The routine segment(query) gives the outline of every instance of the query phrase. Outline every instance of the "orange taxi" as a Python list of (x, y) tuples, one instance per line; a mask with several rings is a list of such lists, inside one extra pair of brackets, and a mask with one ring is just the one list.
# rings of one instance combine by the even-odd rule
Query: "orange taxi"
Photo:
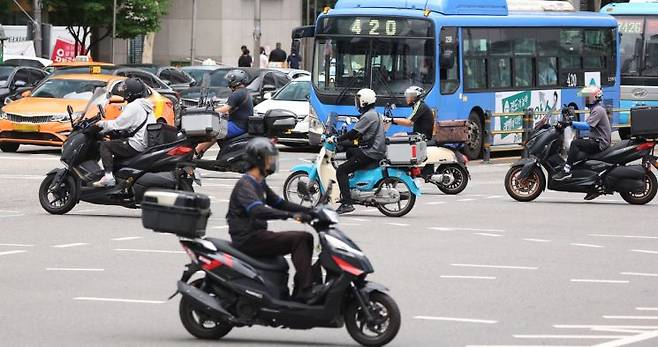
[[(98, 74), (63, 74), (48, 77), (43, 81), (32, 91), (28, 91), (23, 94), (23, 98), (5, 105), (0, 111), (0, 149), (5, 152), (16, 152), (21, 144), (52, 146), (61, 146), (71, 132), (71, 125), (67, 110), (67, 105), (72, 105), (74, 112), (74, 120), (77, 115), (83, 114), (88, 117), (96, 114), (98, 109), (96, 105), (101, 105), (104, 109), (107, 119), (114, 119), (118, 117), (126, 103), (120, 98), (111, 98), (112, 95), (118, 95), (119, 87), (126, 78), (117, 76)], [(149, 88), (149, 99), (153, 102), (155, 116), (158, 121), (174, 125), (174, 106), (170, 100)]]

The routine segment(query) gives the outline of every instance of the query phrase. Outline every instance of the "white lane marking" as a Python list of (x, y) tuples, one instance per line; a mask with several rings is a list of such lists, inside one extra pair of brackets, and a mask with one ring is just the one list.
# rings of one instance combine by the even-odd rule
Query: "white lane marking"
[(553, 241), (545, 239), (529, 238), (525, 238), (522, 240), (532, 242), (551, 242)]
[(498, 195), (494, 195), (486, 197), (486, 199), (492, 199), (501, 198), (504, 196)]
[(539, 334), (522, 334), (520, 335), (513, 335), (514, 338), (525, 339), (618, 339), (623, 338), (629, 335), (569, 335), (547, 334), (543, 335)]
[(166, 301), (148, 300), (125, 299), (115, 298), (111, 298), (89, 297), (76, 297), (72, 299), (74, 300), (83, 301), (92, 301), (115, 302), (132, 303), (155, 304), (161, 304), (166, 303)]
[(636, 310), (643, 311), (658, 311), (658, 307), (637, 307)]
[(97, 272), (104, 271), (104, 269), (94, 268), (46, 268), (46, 271), (82, 271)]
[(133, 236), (131, 237), (126, 237), (114, 238), (110, 240), (117, 241), (124, 241), (140, 239), (143, 237), (137, 236)]
[(459, 202), (465, 202), (474, 201), (477, 199), (468, 198), (464, 198), (466, 199), (462, 199), (456, 200)]
[(17, 247), (33, 247), (33, 245), (29, 244), (20, 244), (4, 243), (0, 243), (0, 246)]
[(468, 345), (465, 347), (581, 347), (583, 346), (565, 345), (547, 345), (543, 344), (541, 345)]
[(42, 175), (26, 175), (6, 174), (0, 174), (0, 178), (11, 179), (16, 179), (35, 180), (41, 180), (45, 177)]
[(54, 245), (51, 247), (56, 248), (65, 248), (81, 246), (89, 244), (87, 243), (69, 243), (71, 244), (66, 244)]
[(484, 232), (505, 232), (504, 230), (498, 229), (475, 228), (470, 228), (452, 227), (430, 227), (429, 229), (441, 231), (463, 231)]
[(10, 215), (0, 215), (0, 218), (8, 218), (21, 217), (26, 215), (24, 214), (12, 214)]
[(596, 248), (604, 248), (604, 246), (592, 244), (576, 243), (570, 243), (570, 245), (575, 246), (581, 247)]
[(436, 202), (431, 202), (425, 203), (428, 205), (435, 205), (444, 204), (447, 202), (439, 201), (434, 201)]
[(649, 254), (658, 254), (658, 251), (653, 250), (649, 250), (633, 249), (634, 250), (630, 250), (633, 252)]
[(222, 225), (220, 226), (215, 226), (211, 228), (213, 229), (226, 229), (230, 227), (227, 225)]
[(634, 276), (655, 277), (658, 277), (658, 273), (647, 273), (629, 272), (622, 272), (619, 274), (623, 275)]
[(591, 279), (572, 279), (569, 281), (573, 282), (582, 283), (600, 283), (621, 284), (626, 284), (630, 282), (627, 280), (611, 280)]
[(398, 223), (388, 222), (390, 223), (386, 223), (386, 224), (394, 226), (398, 226), (403, 227), (409, 226), (409, 224), (402, 223)]
[(27, 157), (19, 156), (0, 156), (1, 161), (2, 160), (25, 160), (29, 161), (38, 160), (59, 161), (60, 158), (55, 156), (51, 157), (35, 157), (31, 156)]
[(605, 329), (623, 329), (644, 330), (651, 330), (658, 329), (658, 326), (634, 325), (571, 325), (557, 324), (552, 327), (559, 329), (598, 329), (602, 331)]
[(8, 210), (0, 210), (0, 213), (10, 213), (12, 214), (21, 213), (20, 211)]
[(352, 223), (346, 222), (348, 223), (340, 223), (340, 225), (349, 226), (359, 226), (363, 224), (359, 223)]
[(504, 235), (489, 233), (473, 233), (476, 235), (491, 237), (500, 237)]
[(451, 279), (474, 279), (491, 280), (495, 280), (496, 278), (497, 277), (489, 276), (471, 276), (453, 275), (441, 275), (440, 278)]
[(355, 221), (364, 222), (368, 222), (371, 220), (367, 219), (351, 217), (347, 217), (347, 218), (344, 219), (349, 219)]
[(161, 250), (138, 249), (125, 249), (122, 248), (118, 249), (113, 249), (116, 251), (135, 252), (152, 253), (164, 253), (179, 254), (183, 254), (186, 252), (182, 251), (179, 251)]
[(624, 338), (617, 340), (604, 343), (596, 345), (595, 347), (617, 347), (624, 346), (658, 337), (658, 330), (652, 331), (645, 332), (641, 334), (633, 336), (628, 336)]
[(658, 239), (658, 236), (635, 235), (623, 235), (603, 234), (588, 234), (588, 236), (595, 237), (601, 237), (620, 238), (624, 238), (643, 239)]
[(455, 264), (450, 264), (451, 266), (462, 267), (471, 267), (486, 268), (507, 269), (529, 270), (536, 270), (539, 268), (537, 267), (520, 266), (498, 265), (491, 265), (469, 264), (464, 264), (459, 263)]
[(28, 252), (24, 250), (14, 250), (12, 251), (8, 251), (0, 252), (0, 256), (7, 255), (23, 253)]
[(614, 315), (605, 315), (601, 317), (605, 318), (603, 319), (610, 319), (631, 320), (658, 320), (658, 316), (634, 316), (618, 315), (620, 316)]
[(477, 319), (465, 318), (447, 317), (425, 316), (416, 316), (412, 319), (423, 320), (448, 321), (459, 322), (470, 323), (495, 324), (499, 322), (494, 320)]

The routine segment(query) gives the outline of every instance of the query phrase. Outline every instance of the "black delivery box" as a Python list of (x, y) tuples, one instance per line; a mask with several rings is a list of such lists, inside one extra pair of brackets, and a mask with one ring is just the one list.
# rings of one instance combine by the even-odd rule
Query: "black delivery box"
[(194, 238), (205, 236), (205, 231), (210, 213), (210, 200), (208, 196), (201, 194), (189, 192), (166, 190), (149, 190), (144, 194), (144, 198), (141, 205), (142, 211), (142, 221), (145, 228), (153, 230), (157, 232), (174, 234), (181, 237)]
[(658, 107), (639, 107), (630, 109), (631, 117), (631, 136), (647, 138), (658, 138)]

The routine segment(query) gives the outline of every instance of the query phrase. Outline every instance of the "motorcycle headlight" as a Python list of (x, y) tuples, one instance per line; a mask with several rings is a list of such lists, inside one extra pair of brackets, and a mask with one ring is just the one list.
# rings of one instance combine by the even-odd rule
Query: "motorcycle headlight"
[(7, 114), (4, 112), (0, 111), (0, 119), (7, 119)]
[(50, 120), (50, 121), (57, 122), (62, 122), (68, 120), (68, 114), (58, 114), (54, 115), (51, 115)]

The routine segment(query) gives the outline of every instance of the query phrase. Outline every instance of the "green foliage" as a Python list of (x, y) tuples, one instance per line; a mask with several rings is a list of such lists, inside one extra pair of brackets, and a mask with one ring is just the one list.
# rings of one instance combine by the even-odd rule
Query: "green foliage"
[(121, 3), (121, 8), (117, 16), (117, 36), (121, 38), (131, 38), (159, 30), (160, 18), (167, 14), (169, 0), (123, 0)]

